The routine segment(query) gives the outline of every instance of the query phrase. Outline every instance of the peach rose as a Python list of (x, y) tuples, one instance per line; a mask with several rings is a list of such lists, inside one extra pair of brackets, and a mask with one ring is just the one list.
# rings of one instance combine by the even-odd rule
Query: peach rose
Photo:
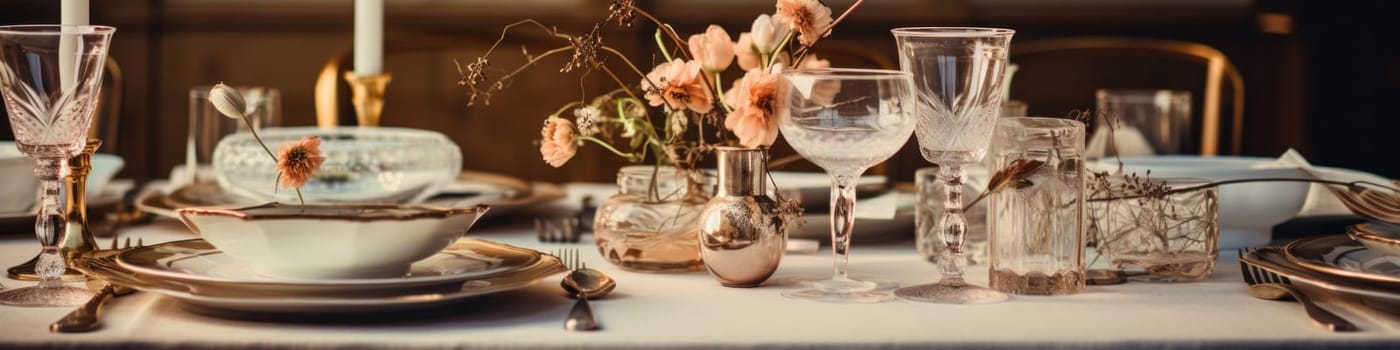
[(763, 64), (760, 54), (754, 45), (752, 39), (752, 35), (748, 31), (740, 34), (738, 41), (735, 44), (735, 52), (738, 65), (742, 70), (746, 71), (751, 69), (758, 68)]
[(673, 109), (681, 109), (686, 108), (699, 113), (708, 113), (713, 108), (711, 95), (701, 70), (701, 64), (697, 61), (688, 61), (677, 60), (663, 63), (654, 68), (641, 83), (642, 89), (649, 104), (653, 106), (660, 106), (664, 104)]
[(728, 68), (735, 59), (735, 45), (726, 31), (718, 25), (710, 25), (703, 34), (696, 34), (689, 37), (688, 44), (691, 53), (705, 71), (710, 72), (720, 72)]
[(553, 167), (561, 167), (575, 155), (577, 150), (577, 145), (574, 141), (573, 124), (566, 119), (551, 116), (545, 120), (541, 133), (541, 139), (540, 152), (544, 161)]
[(788, 28), (799, 33), (798, 39), (804, 46), (811, 46), (820, 38), (826, 36), (834, 21), (832, 17), (831, 9), (823, 5), (817, 0), (778, 0), (776, 4), (776, 12), (772, 19), (784, 24)]
[(749, 69), (743, 78), (735, 82), (734, 88), (728, 91), (725, 96), (734, 109), (725, 119), (725, 128), (733, 132), (739, 139), (741, 145), (748, 147), (770, 146), (775, 142), (779, 133), (777, 120), (774, 114), (777, 101), (778, 84), (781, 78), (778, 74), (772, 74), (760, 69)]

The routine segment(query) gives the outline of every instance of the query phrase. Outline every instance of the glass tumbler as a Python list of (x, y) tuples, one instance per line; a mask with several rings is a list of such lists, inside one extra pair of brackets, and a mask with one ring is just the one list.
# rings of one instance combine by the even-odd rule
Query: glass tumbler
[[(190, 184), (216, 181), (212, 171), (212, 161), (215, 147), (225, 136), (240, 132), (248, 132), (242, 121), (224, 116), (209, 102), (208, 97), (212, 86), (202, 86), (189, 89), (189, 126), (186, 145), (186, 159), (185, 166), (174, 180)], [(276, 88), (255, 87), (235, 87), (241, 94), (247, 104), (247, 115), (252, 127), (259, 129), (279, 126), (281, 121), (280, 92)]]
[(1172, 178), (1157, 179), (1110, 177), (1095, 187), (1097, 191), (1089, 195), (1089, 232), (1096, 241), (1096, 250), (1117, 268), (1126, 272), (1135, 280), (1154, 282), (1189, 282), (1208, 278), (1214, 270), (1219, 244), (1218, 188), (1205, 188), (1157, 196), (1149, 195), (1143, 198), (1141, 188), (1170, 189), (1182, 189), (1198, 187), (1208, 184), (1208, 179)]
[(1015, 178), (1013, 184), (988, 197), (988, 228), (990, 239), (990, 286), (994, 289), (1013, 294), (1058, 295), (1078, 293), (1085, 288), (1085, 213), (1084, 125), (1078, 121), (1049, 118), (1004, 118), (998, 120), (989, 156), (993, 159), (993, 170), (1005, 169), (1014, 162), (1044, 162), (1023, 175)]
[(1088, 149), (1091, 157), (1110, 156), (1116, 154), (1124, 156), (1138, 156), (1160, 154), (1179, 154), (1190, 151), (1188, 147), (1196, 140), (1192, 128), (1190, 91), (1166, 90), (1100, 89), (1096, 91), (1096, 108), (1103, 116), (1117, 119), (1118, 123), (1110, 140), (1107, 127), (1101, 123), (1089, 141)]

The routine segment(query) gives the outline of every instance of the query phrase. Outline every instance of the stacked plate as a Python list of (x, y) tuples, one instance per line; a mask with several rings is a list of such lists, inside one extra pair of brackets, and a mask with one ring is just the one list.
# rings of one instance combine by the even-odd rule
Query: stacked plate
[(223, 316), (301, 316), (421, 311), (479, 296), (526, 287), (544, 278), (567, 270), (557, 258), (532, 250), (477, 239), (463, 238), (435, 255), (414, 263), (409, 274), (398, 278), (319, 280), (298, 280), (275, 277), (255, 271), (250, 265), (229, 257), (201, 239), (178, 241), (133, 249), (108, 259), (80, 259), (75, 267), (110, 282), (173, 298), (192, 311)]
[[(1246, 262), (1259, 266), (1288, 278), (1294, 283), (1306, 284), (1341, 294), (1359, 298), (1370, 305), (1386, 311), (1395, 312), (1400, 311), (1400, 257), (1372, 249), (1345, 235), (1333, 235), (1299, 240), (1280, 248), (1264, 248), (1250, 252), (1243, 257)], [(1379, 229), (1375, 224), (1361, 224), (1348, 229), (1353, 232)]]

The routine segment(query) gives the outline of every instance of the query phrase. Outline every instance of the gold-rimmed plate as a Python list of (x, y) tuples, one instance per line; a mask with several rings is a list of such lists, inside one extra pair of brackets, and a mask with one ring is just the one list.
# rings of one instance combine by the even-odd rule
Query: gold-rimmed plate
[(1350, 226), (1347, 231), (1349, 237), (1357, 242), (1378, 253), (1396, 258), (1400, 258), (1400, 226), (1379, 222), (1374, 222), (1354, 225)]
[(526, 207), (546, 203), (564, 198), (566, 194), (561, 186), (554, 184), (537, 182), (533, 183), (500, 174), (472, 171), (462, 171), (456, 181), (445, 188), (438, 194), (426, 200), (424, 204), (453, 207), (469, 205), (486, 204), (492, 206), (492, 217)]
[(1342, 278), (1369, 282), (1392, 283), (1400, 284), (1400, 258), (1385, 255), (1370, 249), (1346, 236), (1335, 235), (1298, 240), (1287, 245), (1282, 249), (1288, 261), (1307, 269), (1317, 272)]
[(195, 283), (186, 283), (128, 271), (113, 263), (101, 263), (101, 259), (78, 259), (74, 267), (88, 274), (110, 282), (173, 298), (192, 311), (220, 316), (243, 317), (288, 316), (323, 316), (327, 315), (395, 313), (428, 310), (479, 296), (509, 291), (529, 286), (544, 278), (567, 271), (557, 258), (545, 255), (533, 263), (511, 272), (465, 281), (438, 285), (428, 288), (405, 290), (399, 293), (339, 294), (334, 295), (316, 294), (283, 294), (221, 289)]
[(471, 238), (463, 238), (429, 258), (413, 263), (407, 276), (396, 278), (353, 279), (290, 279), (260, 272), (247, 263), (223, 253), (202, 239), (169, 242), (130, 250), (116, 257), (116, 262), (121, 268), (143, 276), (209, 289), (255, 296), (318, 296), (339, 295), (343, 296), (394, 295), (409, 291), (486, 278), (514, 272), (533, 265), (544, 258), (543, 254), (533, 250)]

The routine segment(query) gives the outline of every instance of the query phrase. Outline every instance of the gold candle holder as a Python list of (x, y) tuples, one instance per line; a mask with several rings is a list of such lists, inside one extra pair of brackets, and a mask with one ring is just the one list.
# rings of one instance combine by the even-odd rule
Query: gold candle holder
[(360, 76), (353, 72), (345, 72), (344, 77), (351, 88), (352, 103), (356, 111), (357, 124), (362, 127), (379, 127), (383, 107), (386, 88), (391, 79), (391, 75), (386, 73), (374, 75)]
[[(95, 239), (87, 224), (86, 181), (92, 167), (91, 160), (92, 156), (103, 142), (95, 138), (89, 138), (81, 154), (69, 160), (70, 173), (65, 179), (65, 190), (66, 194), (65, 209), (66, 230), (62, 234), (58, 245), (61, 253), (70, 267), (62, 274), (62, 280), (67, 282), (85, 281), (85, 275), (71, 268), (74, 258), (96, 249)], [(39, 281), (39, 277), (35, 272), (38, 256), (26, 262), (8, 269), (9, 278), (30, 281)]]

